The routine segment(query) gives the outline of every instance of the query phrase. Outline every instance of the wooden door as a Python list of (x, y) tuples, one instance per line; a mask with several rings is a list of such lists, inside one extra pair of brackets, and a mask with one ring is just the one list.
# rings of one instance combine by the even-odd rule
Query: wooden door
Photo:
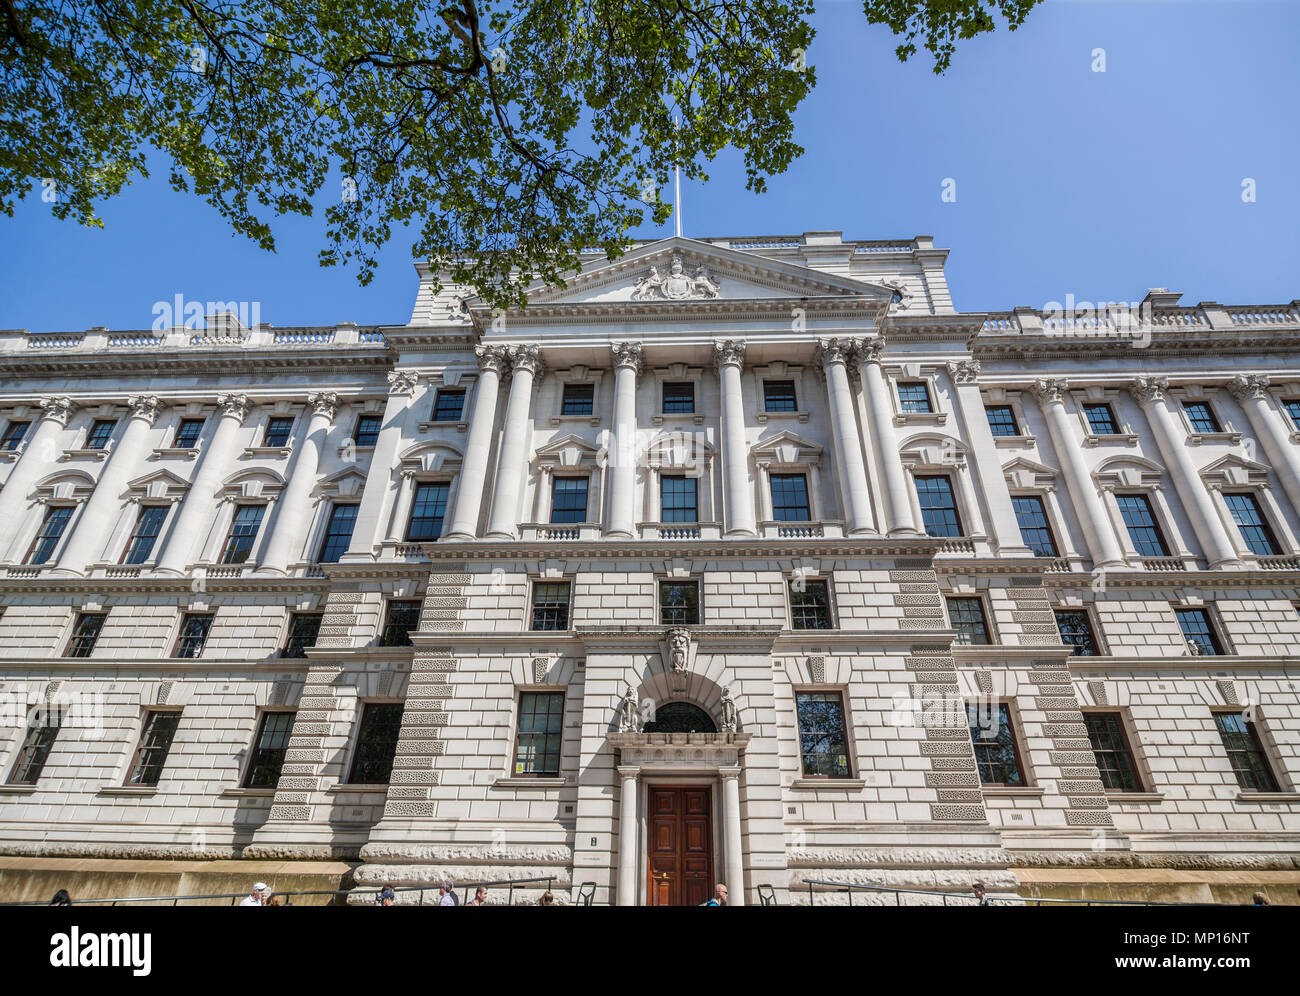
[(711, 791), (709, 787), (677, 787), (649, 786), (648, 846), (649, 906), (699, 905), (711, 896), (713, 873), (712, 862)]

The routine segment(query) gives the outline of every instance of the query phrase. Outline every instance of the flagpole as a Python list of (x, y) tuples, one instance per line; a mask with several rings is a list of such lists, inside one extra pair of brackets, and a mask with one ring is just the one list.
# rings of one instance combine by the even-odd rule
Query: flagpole
[[(674, 206), (675, 226), (676, 236), (680, 238), (682, 234), (681, 205), (680, 180), (680, 165), (675, 162), (675, 195)], [(679, 117), (675, 114), (674, 119), (675, 130), (679, 129)], [(674, 146), (676, 153), (677, 145), (675, 140)]]

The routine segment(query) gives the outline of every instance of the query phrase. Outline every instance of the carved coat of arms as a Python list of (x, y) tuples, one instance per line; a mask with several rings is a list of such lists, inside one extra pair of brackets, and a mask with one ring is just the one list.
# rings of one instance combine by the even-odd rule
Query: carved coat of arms
[(720, 286), (712, 278), (703, 265), (698, 266), (694, 276), (687, 275), (681, 256), (673, 255), (668, 275), (661, 275), (656, 266), (651, 266), (648, 273), (637, 280), (631, 296), (633, 300), (681, 300), (718, 298)]

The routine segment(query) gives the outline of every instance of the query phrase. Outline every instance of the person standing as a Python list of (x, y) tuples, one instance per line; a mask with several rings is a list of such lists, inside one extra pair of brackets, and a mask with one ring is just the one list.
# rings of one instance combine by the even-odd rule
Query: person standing
[(265, 883), (259, 882), (254, 884), (252, 891), (249, 896), (246, 897), (237, 905), (241, 907), (250, 906), (263, 906), (270, 893), (269, 887)]
[(715, 892), (713, 897), (703, 905), (710, 906), (727, 906), (727, 901), (728, 891), (725, 884), (719, 883), (715, 885)]
[(972, 884), (972, 892), (978, 906), (992, 906), (991, 901), (986, 895), (985, 886), (980, 880)]
[(459, 905), (452, 880), (445, 880), (440, 887), (440, 898), (437, 906), (446, 906), (453, 907)]
[(487, 886), (478, 886), (475, 893), (474, 899), (466, 904), (468, 906), (476, 907), (486, 905), (487, 891)]

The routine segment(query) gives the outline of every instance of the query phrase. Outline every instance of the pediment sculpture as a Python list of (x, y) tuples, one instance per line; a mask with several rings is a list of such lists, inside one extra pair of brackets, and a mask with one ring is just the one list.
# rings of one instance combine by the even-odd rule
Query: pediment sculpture
[(631, 295), (632, 301), (712, 299), (719, 296), (720, 286), (710, 275), (704, 265), (697, 266), (694, 276), (687, 275), (680, 255), (673, 255), (668, 274), (661, 275), (656, 266), (651, 266), (648, 273), (638, 279)]

